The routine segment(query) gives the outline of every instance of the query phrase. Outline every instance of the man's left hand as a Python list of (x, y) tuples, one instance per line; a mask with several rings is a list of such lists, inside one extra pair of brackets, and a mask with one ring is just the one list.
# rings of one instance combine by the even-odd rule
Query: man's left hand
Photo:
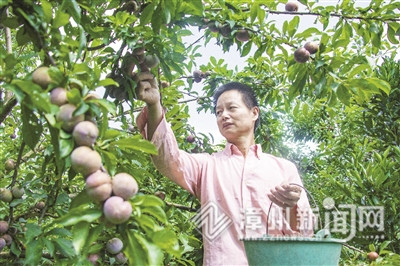
[(267, 195), (272, 202), (281, 207), (284, 208), (290, 207), (291, 208), (295, 206), (300, 198), (301, 192), (302, 191), (301, 187), (291, 184), (287, 184), (289, 183), (285, 182), (280, 185), (276, 186), (275, 189), (271, 189), (269, 193)]

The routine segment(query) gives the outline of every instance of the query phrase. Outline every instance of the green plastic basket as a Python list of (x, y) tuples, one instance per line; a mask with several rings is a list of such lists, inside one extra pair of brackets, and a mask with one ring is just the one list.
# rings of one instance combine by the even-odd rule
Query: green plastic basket
[(247, 238), (241, 239), (244, 243), (249, 265), (308, 265), (338, 265), (340, 257), (342, 245), (345, 241), (345, 240), (331, 238), (317, 238), (276, 236), (278, 237)]

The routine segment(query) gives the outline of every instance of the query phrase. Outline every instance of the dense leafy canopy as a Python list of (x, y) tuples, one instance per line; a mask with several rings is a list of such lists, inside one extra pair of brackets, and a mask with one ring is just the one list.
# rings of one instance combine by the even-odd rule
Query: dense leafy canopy
[[(214, 145), (211, 136), (204, 132), (195, 132), (194, 125), (188, 125), (189, 111), (188, 102), (197, 101), (199, 111), (212, 111), (211, 95), (218, 86), (227, 81), (238, 81), (251, 84), (260, 100), (262, 122), (256, 133), (257, 140), (267, 152), (290, 158), (298, 165), (307, 188), (321, 210), (324, 199), (330, 197), (338, 204), (384, 207), (384, 237), (371, 238), (377, 228), (359, 231), (343, 250), (341, 264), (367, 262), (366, 251), (377, 250), (380, 255), (377, 261), (395, 264), (399, 263), (400, 229), (399, 196), (400, 182), (400, 62), (398, 58), (400, 30), (400, 2), (396, 0), (363, 2), (346, 0), (325, 4), (304, 0), (298, 1), (299, 11), (291, 12), (285, 10), (286, 0), (268, 1), (152, 0), (0, 0), (1, 37), (0, 42), (0, 133), (0, 189), (10, 189), (17, 185), (25, 190), (23, 197), (0, 201), (0, 220), (8, 221), (13, 242), (1, 251), (0, 262), (6, 264), (91, 264), (87, 258), (97, 253), (101, 264), (115, 264), (116, 258), (105, 251), (105, 242), (114, 237), (120, 237), (125, 244), (124, 253), (133, 265), (184, 264), (192, 265), (202, 263), (201, 236), (188, 221), (199, 204), (193, 197), (162, 176), (154, 169), (149, 155), (157, 152), (152, 144), (141, 138), (134, 120), (144, 104), (135, 100), (135, 82), (132, 74), (144, 69), (143, 60), (152, 60), (152, 71), (159, 81), (163, 105), (181, 148), (193, 152), (210, 152), (220, 149), (222, 145)], [(86, 119), (96, 121), (100, 134), (94, 147), (101, 156), (105, 168), (110, 175), (122, 172), (130, 173), (138, 181), (140, 192), (130, 200), (134, 212), (128, 222), (115, 226), (105, 221), (100, 206), (91, 202), (86, 194), (84, 178), (71, 168), (70, 155), (75, 146), (71, 133), (64, 131), (57, 117), (60, 108), (50, 102), (49, 92), (56, 87), (68, 88), (67, 101), (78, 107), (73, 115), (85, 115)], [(232, 70), (217, 54), (233, 50), (247, 58), (246, 65)], [(297, 63), (293, 52), (311, 40), (320, 47), (305, 63)], [(44, 89), (32, 81), (32, 73), (38, 66), (48, 66), (52, 83)], [(215, 42), (219, 48), (205, 65), (196, 64), (201, 45)], [(194, 35), (201, 36), (199, 40), (188, 44), (184, 38)], [(14, 159), (15, 167), (5, 166), (6, 159)], [(104, 94), (101, 99), (90, 97), (92, 92)], [(145, 59), (135, 55), (144, 47)], [(203, 85), (200, 91), (193, 85), (199, 82)], [(159, 198), (165, 192), (165, 201)]]

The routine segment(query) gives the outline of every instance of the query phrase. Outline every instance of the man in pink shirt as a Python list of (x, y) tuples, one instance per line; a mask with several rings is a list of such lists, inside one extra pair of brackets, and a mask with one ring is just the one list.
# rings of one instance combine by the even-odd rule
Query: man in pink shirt
[(202, 226), (204, 249), (203, 265), (248, 265), (243, 242), (239, 239), (247, 237), (263, 237), (268, 230), (268, 235), (311, 235), (313, 231), (312, 222), (307, 220), (310, 216), (310, 206), (305, 193), (301, 193), (302, 182), (295, 165), (287, 160), (262, 152), (261, 146), (255, 143), (254, 132), (259, 120), (259, 107), (253, 92), (248, 86), (240, 83), (229, 83), (219, 88), (214, 96), (215, 112), (219, 129), (228, 142), (223, 151), (212, 154), (191, 154), (179, 149), (174, 135), (165, 118), (156, 81), (151, 73), (142, 73), (136, 76), (138, 84), (136, 91), (138, 99), (143, 100), (147, 105), (137, 119), (137, 124), (144, 137), (154, 143), (158, 150), (158, 156), (152, 156), (153, 162), (160, 172), (197, 197), (201, 201), (202, 210), (195, 220)]

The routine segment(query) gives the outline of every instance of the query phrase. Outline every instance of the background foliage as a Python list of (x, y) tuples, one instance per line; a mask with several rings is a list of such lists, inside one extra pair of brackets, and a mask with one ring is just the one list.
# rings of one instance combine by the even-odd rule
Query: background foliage
[[(198, 101), (198, 111), (210, 111), (212, 107), (210, 97), (218, 86), (227, 81), (239, 81), (251, 84), (260, 100), (262, 111), (262, 124), (257, 131), (257, 140), (267, 152), (289, 158), (297, 163), (307, 187), (321, 209), (323, 200), (329, 196), (337, 203), (361, 206), (385, 206), (384, 238), (365, 238), (375, 232), (359, 232), (350, 244), (361, 251), (377, 250), (381, 256), (377, 262), (392, 264), (399, 263), (400, 228), (398, 208), (400, 201), (398, 196), (400, 168), (400, 62), (398, 58), (400, 29), (399, 0), (374, 1), (359, 7), (355, 1), (345, 0), (323, 5), (313, 1), (300, 0), (300, 12), (287, 12), (284, 7), (285, 1), (261, 1), (157, 0), (151, 1), (99, 0), (0, 0), (1, 18), (0, 61), (0, 102), (1, 162), (13, 158), (18, 166), (10, 172), (0, 163), (0, 188), (10, 188), (17, 184), (25, 189), (25, 196), (8, 203), (0, 201), (0, 219), (9, 221), (13, 242), (1, 252), (0, 262), (7, 264), (89, 264), (87, 257), (91, 254), (100, 254), (100, 264), (115, 264), (115, 259), (104, 251), (104, 243), (115, 235), (123, 239), (129, 264), (200, 264), (202, 259), (201, 240), (193, 225), (187, 222), (199, 204), (194, 198), (158, 173), (149, 159), (155, 148), (140, 137), (134, 121), (143, 104), (134, 99), (134, 81), (124, 71), (127, 55), (143, 45), (147, 54), (159, 56), (160, 64), (151, 70), (160, 82), (167, 81), (169, 85), (161, 89), (163, 105), (167, 108), (167, 120), (171, 123), (181, 148), (193, 152), (210, 152), (220, 149), (222, 145), (214, 145), (211, 136), (195, 132), (195, 128), (187, 123), (189, 116), (188, 101)], [(54, 86), (68, 87), (68, 100), (78, 106), (77, 113), (93, 116), (101, 131), (95, 147), (101, 155), (106, 169), (112, 174), (124, 171), (133, 175), (139, 183), (141, 193), (131, 200), (134, 213), (127, 224), (116, 226), (108, 225), (102, 217), (100, 207), (90, 203), (84, 190), (84, 179), (70, 168), (69, 154), (74, 147), (71, 135), (63, 131), (55, 118), (60, 108), (49, 102), (48, 91), (32, 83), (32, 71), (40, 65), (50, 66)], [(216, 42), (222, 52), (236, 48), (248, 61), (241, 70), (228, 68), (226, 62), (214, 55), (206, 65), (196, 65), (196, 59), (202, 56), (198, 51), (202, 44)], [(319, 43), (319, 51), (302, 65), (294, 60), (293, 51), (309, 40)], [(368, 264), (365, 253), (344, 247), (340, 263)], [(208, 74), (201, 79), (202, 91), (194, 90), (194, 69)], [(125, 91), (122, 99), (111, 98), (109, 88), (118, 85)], [(246, 28), (251, 38), (245, 42), (235, 39), (236, 31)], [(200, 32), (201, 40), (188, 44), (183, 41), (185, 37), (193, 35), (195, 30)], [(104, 93), (103, 99), (89, 99), (85, 96), (94, 91)], [(286, 15), (287, 19), (281, 25), (269, 17), (276, 15)], [(313, 22), (304, 27), (301, 21), (312, 16)], [(165, 202), (155, 195), (161, 191), (166, 194)], [(37, 209), (35, 203), (45, 201), (45, 208)], [(193, 143), (185, 140), (188, 135), (196, 136)], [(210, 22), (219, 30), (213, 33)]]

